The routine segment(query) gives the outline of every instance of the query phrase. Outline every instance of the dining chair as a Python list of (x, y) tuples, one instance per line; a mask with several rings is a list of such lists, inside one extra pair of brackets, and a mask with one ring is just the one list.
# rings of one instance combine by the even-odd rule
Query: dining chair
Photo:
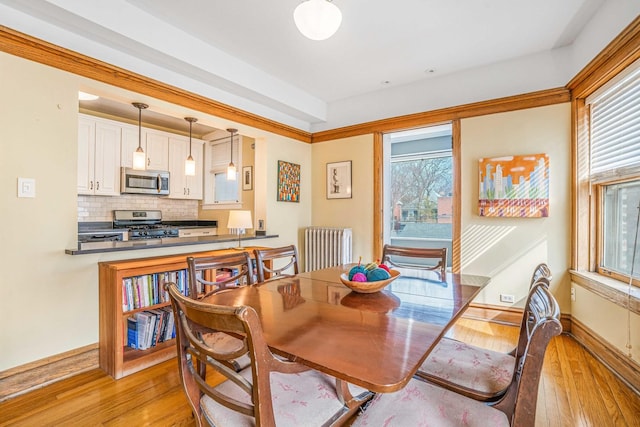
[[(299, 271), (299, 261), (297, 249), (295, 245), (289, 245), (283, 247), (258, 249), (254, 249), (255, 258), (256, 260), (257, 278), (258, 282), (262, 282), (268, 279), (277, 277), (284, 274), (288, 271), (298, 275)], [(272, 265), (274, 260), (281, 260), (285, 259), (286, 264), (277, 268), (273, 266), (269, 267), (267, 263), (270, 260)]]
[[(242, 285), (253, 285), (253, 263), (248, 253), (239, 251), (234, 253), (199, 257), (187, 257), (189, 296), (193, 299), (200, 299), (223, 290), (235, 288)], [(226, 351), (232, 351), (242, 347), (242, 341), (226, 333), (218, 331), (210, 331), (206, 333), (201, 333), (200, 338), (210, 347)], [(233, 369), (238, 371), (249, 366), (250, 360), (246, 352), (242, 356), (224, 361)], [(224, 275), (219, 274), (224, 271)]]
[[(380, 262), (392, 267), (393, 266), (403, 268), (414, 268), (432, 270), (438, 270), (443, 278), (445, 275), (447, 264), (447, 248), (421, 248), (405, 247), (385, 244), (383, 248), (383, 254)], [(424, 259), (434, 259), (438, 261), (435, 265), (424, 264)]]
[[(259, 317), (253, 308), (246, 306), (224, 306), (209, 304), (188, 298), (181, 294), (174, 283), (166, 283), (165, 288), (169, 293), (176, 324), (180, 376), (185, 393), (199, 427), (204, 423), (214, 426), (252, 426), (277, 427), (319, 425), (340, 425), (352, 416), (371, 395), (368, 391), (348, 384), (298, 363), (280, 359), (272, 354), (266, 343)], [(225, 332), (239, 337), (243, 347), (233, 351), (212, 348), (198, 338), (199, 334), (214, 330)], [(251, 366), (239, 372), (229, 369), (224, 362), (236, 358), (245, 352), (249, 354)], [(225, 379), (216, 385), (209, 383), (203, 376), (198, 364), (204, 365), (220, 374)]]
[(562, 332), (558, 302), (544, 285), (536, 284), (528, 300), (526, 310), (529, 315), (525, 324), (524, 351), (517, 358), (518, 369), (511, 377), (506, 391), (499, 400), (491, 404), (487, 404), (431, 383), (414, 378), (400, 391), (388, 394), (378, 394), (368, 405), (365, 411), (357, 417), (351, 426), (409, 426), (419, 425), (440, 426), (505, 426), (534, 427), (539, 383), (545, 352), (550, 340)]
[(444, 337), (436, 345), (418, 371), (416, 375), (430, 382), (477, 400), (489, 402), (497, 401), (507, 390), (514, 374), (518, 357), (525, 352), (528, 333), (527, 326), (532, 316), (530, 302), (540, 286), (548, 290), (549, 284), (547, 278), (541, 277), (532, 286), (528, 295), (520, 327), (518, 341), (515, 349), (508, 353), (491, 350), (479, 347), (453, 339)]
[[(241, 251), (232, 253), (199, 257), (187, 257), (189, 291), (189, 295), (196, 299), (200, 299), (225, 289), (233, 288), (243, 285), (249, 285), (253, 284), (253, 262), (247, 252)], [(222, 276), (220, 272), (226, 272)]]

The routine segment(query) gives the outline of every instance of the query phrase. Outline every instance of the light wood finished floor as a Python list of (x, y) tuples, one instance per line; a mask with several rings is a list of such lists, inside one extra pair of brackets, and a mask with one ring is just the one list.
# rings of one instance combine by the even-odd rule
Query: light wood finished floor
[[(94, 370), (15, 398), (0, 404), (0, 426), (144, 426), (193, 426), (194, 422), (180, 386), (176, 363), (172, 360), (114, 382), (100, 370)], [(563, 335), (552, 340), (546, 355), (539, 393), (536, 426), (592, 426), (596, 427), (617, 426), (640, 426), (640, 396), (636, 395), (570, 337)], [(517, 330), (513, 327), (461, 318), (450, 333), (452, 337), (500, 351), (507, 351), (514, 346)]]

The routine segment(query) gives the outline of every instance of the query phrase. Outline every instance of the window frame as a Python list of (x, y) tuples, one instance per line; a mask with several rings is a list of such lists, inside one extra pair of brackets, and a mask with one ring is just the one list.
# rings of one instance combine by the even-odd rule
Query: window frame
[[(604, 214), (605, 190), (607, 186), (637, 181), (640, 185), (640, 174), (634, 174), (617, 179), (598, 182), (593, 184), (595, 195), (595, 210), (596, 214), (595, 218), (596, 226), (595, 268), (594, 272), (626, 283), (630, 282), (630, 275), (618, 272), (604, 267), (604, 230), (605, 226), (604, 223), (605, 219)], [(631, 279), (631, 284), (640, 288), (640, 278), (636, 277)], [(640, 254), (635, 255), (640, 257)]]

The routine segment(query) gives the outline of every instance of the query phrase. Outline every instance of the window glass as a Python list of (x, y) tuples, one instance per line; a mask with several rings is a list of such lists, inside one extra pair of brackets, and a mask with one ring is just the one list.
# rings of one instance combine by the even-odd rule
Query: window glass
[(630, 275), (633, 267), (633, 277), (640, 277), (640, 254), (633, 251), (635, 247), (637, 252), (637, 232), (640, 197), (640, 180), (609, 185), (604, 186), (603, 203), (603, 253), (601, 265), (605, 269), (625, 275)]

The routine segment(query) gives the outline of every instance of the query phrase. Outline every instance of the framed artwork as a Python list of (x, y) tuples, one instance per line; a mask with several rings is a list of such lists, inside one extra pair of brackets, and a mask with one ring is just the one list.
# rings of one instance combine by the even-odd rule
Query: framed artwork
[(278, 163), (278, 178), (277, 201), (296, 202), (300, 202), (300, 165), (279, 160)]
[(480, 216), (491, 217), (517, 217), (526, 218), (549, 217), (549, 158), (547, 154), (532, 154), (528, 155), (509, 156), (479, 159), (479, 199), (478, 210)]
[(344, 162), (327, 163), (327, 173), (326, 177), (327, 181), (327, 199), (333, 199), (352, 198), (352, 174), (351, 170), (352, 161), (342, 161)]
[(244, 191), (251, 190), (253, 189), (253, 187), (252, 166), (246, 166), (242, 168), (242, 188)]

